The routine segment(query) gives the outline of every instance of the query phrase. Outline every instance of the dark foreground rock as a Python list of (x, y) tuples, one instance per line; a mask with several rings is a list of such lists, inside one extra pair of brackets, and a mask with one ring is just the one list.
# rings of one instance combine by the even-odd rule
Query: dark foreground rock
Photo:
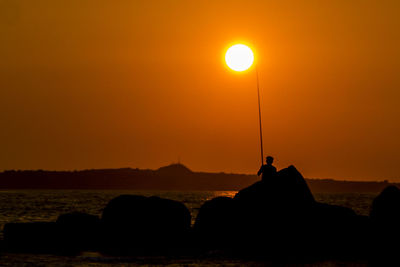
[(176, 201), (154, 197), (147, 197), (132, 195), (121, 195), (108, 203), (103, 212), (102, 218), (103, 234), (104, 238), (103, 247), (103, 252), (116, 254), (155, 253), (170, 251), (187, 247), (188, 235), (190, 231), (191, 217), (190, 213), (184, 204)]
[(389, 228), (398, 227), (400, 223), (400, 189), (394, 186), (389, 186), (382, 191), (374, 200), (372, 204), (372, 207), (370, 215), (371, 219), (375, 225), (380, 226), (386, 226), (385, 229)]
[(191, 221), (191, 214), (184, 204), (176, 201), (154, 197), (147, 197), (131, 195), (121, 195), (108, 203), (103, 212), (101, 220), (96, 216), (83, 213), (72, 213), (60, 215), (56, 222), (26, 223), (9, 223), (4, 226), (4, 241), (2, 245), (6, 251), (36, 253), (76, 254), (82, 251), (95, 250), (111, 254), (164, 254), (179, 253), (190, 247)]
[(197, 245), (211, 249), (217, 248), (226, 247), (236, 241), (237, 237), (237, 221), (238, 221), (235, 202), (232, 198), (226, 197), (217, 197), (204, 203), (200, 208), (194, 227), (194, 231), (197, 235), (195, 236)]
[(239, 191), (233, 199), (223, 198), (216, 198), (205, 203), (201, 208), (194, 227), (195, 233), (202, 247), (229, 249), (245, 256), (299, 258), (360, 257), (364, 250), (364, 238), (368, 225), (368, 218), (356, 215), (354, 211), (348, 208), (319, 203), (316, 202), (303, 177), (295, 167), (291, 166), (278, 172), (276, 176), (264, 181), (258, 182), (249, 187)]
[(52, 222), (39, 222), (35, 223), (9, 223), (5, 225), (3, 230), (4, 238), (4, 246), (7, 251), (16, 252), (39, 253), (56, 253), (58, 249), (57, 250), (56, 246), (59, 242), (57, 237), (59, 232), (58, 231), (56, 223)]
[(101, 240), (100, 223), (100, 217), (84, 213), (69, 213), (67, 214), (63, 214), (59, 216), (56, 222), (58, 228), (60, 239), (62, 242), (61, 246), (65, 250), (74, 251), (95, 250), (99, 248), (99, 241)]
[(264, 207), (277, 208), (279, 209), (284, 206), (288, 208), (295, 209), (298, 207), (307, 207), (315, 203), (314, 198), (306, 182), (303, 177), (293, 165), (288, 167), (277, 172), (276, 176), (264, 181), (260, 181), (250, 186), (239, 191), (234, 198), (240, 202), (240, 203)]
[(373, 201), (370, 215), (372, 226), (372, 250), (370, 255), (372, 264), (374, 266), (400, 266), (399, 252), (400, 250), (400, 234), (399, 230), (400, 224), (400, 189), (394, 186), (389, 186), (382, 191)]
[(41, 253), (74, 254), (84, 250), (95, 250), (98, 246), (100, 234), (100, 219), (96, 216), (83, 213), (69, 213), (60, 215), (56, 222), (15, 223), (9, 223), (4, 226), (4, 247), (7, 251), (18, 252)]

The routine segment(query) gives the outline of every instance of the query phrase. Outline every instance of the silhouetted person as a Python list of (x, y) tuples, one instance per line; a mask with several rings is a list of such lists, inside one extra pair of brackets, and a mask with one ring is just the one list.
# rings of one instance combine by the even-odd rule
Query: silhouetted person
[(267, 156), (266, 159), (266, 164), (261, 166), (261, 167), (257, 174), (259, 177), (262, 173), (262, 181), (265, 181), (269, 179), (270, 178), (274, 177), (277, 171), (275, 167), (272, 165), (274, 158), (271, 156)]

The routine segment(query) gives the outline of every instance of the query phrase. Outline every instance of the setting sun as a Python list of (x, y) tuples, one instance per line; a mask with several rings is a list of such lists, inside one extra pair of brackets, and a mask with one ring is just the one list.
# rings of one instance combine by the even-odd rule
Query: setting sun
[(225, 60), (228, 67), (235, 71), (244, 71), (251, 67), (253, 63), (254, 59), (254, 55), (252, 51), (248, 46), (241, 44), (236, 44), (228, 49), (225, 55)]

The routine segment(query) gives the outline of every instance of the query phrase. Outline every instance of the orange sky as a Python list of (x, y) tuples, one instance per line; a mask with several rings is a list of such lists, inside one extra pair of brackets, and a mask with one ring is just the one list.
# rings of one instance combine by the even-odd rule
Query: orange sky
[(0, 169), (71, 169), (128, 167), (155, 168), (179, 160), (195, 171), (215, 171), (255, 173), (259, 166), (259, 150), (256, 85), (254, 71), (238, 74), (227, 70), (222, 60), (227, 45), (240, 41), (255, 43), (262, 93), (265, 153), (275, 155), (277, 168), (293, 164), (307, 177), (366, 180), (372, 179), (400, 181), (400, 101), (400, 5), (398, 1), (230, 1), (145, 0), (141, 1), (121, 0), (110, 1), (96, 0), (0, 0), (0, 165)]

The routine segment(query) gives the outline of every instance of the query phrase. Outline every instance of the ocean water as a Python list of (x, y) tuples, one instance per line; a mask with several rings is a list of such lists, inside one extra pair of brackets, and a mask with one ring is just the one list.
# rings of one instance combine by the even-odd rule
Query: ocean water
[[(4, 224), (10, 222), (28, 222), (55, 221), (60, 214), (77, 211), (101, 216), (103, 209), (112, 198), (122, 194), (134, 194), (148, 196), (158, 196), (183, 202), (191, 212), (193, 223), (202, 204), (206, 201), (218, 196), (224, 196), (233, 197), (237, 191), (200, 191), (188, 192), (154, 191), (118, 191), (112, 190), (106, 191), (90, 190), (46, 190), (42, 191), (36, 190), (8, 190), (0, 192), (0, 226), (2, 230)], [(243, 262), (230, 261), (186, 260), (152, 259), (149, 263), (146, 259), (106, 258), (94, 253), (86, 253), (76, 257), (64, 257), (48, 255), (36, 255), (6, 254), (0, 256), (0, 266), (136, 266), (147, 265), (152, 266), (157, 265), (192, 266), (242, 266)], [(368, 215), (375, 194), (357, 194), (315, 194), (316, 201), (349, 207), (361, 215)], [(334, 263), (328, 262), (315, 265), (301, 265), (305, 266), (364, 266), (363, 263), (351, 263), (347, 265), (343, 263)], [(259, 265), (256, 263), (246, 263), (246, 265)], [(0, 231), (0, 238), (2, 238), (2, 231)]]

